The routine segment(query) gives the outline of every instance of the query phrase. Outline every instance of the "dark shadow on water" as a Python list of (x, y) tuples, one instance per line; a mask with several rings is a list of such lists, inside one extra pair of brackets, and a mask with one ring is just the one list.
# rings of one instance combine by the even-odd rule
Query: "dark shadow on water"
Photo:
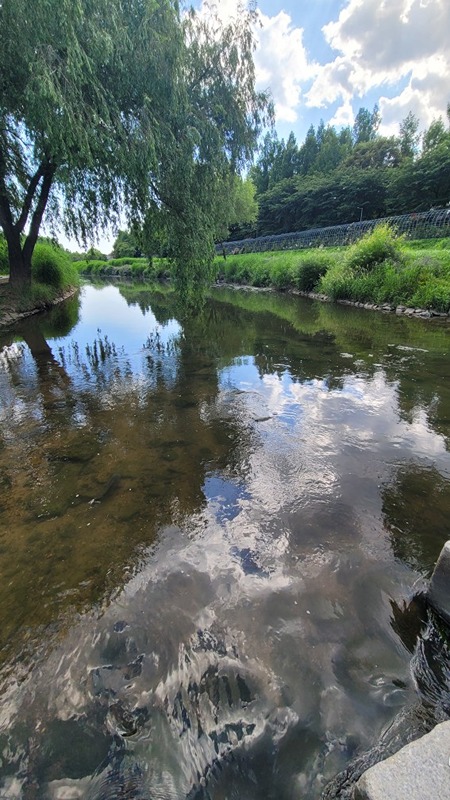
[(384, 522), (389, 535), (393, 551), (396, 557), (424, 575), (430, 577), (442, 547), (449, 535), (450, 483), (436, 469), (410, 464), (397, 469), (394, 481), (383, 488), (382, 493)]

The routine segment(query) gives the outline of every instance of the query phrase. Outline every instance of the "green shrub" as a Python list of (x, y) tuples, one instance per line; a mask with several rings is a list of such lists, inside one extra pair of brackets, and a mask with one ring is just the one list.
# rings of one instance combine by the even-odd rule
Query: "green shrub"
[(450, 310), (450, 281), (435, 279), (424, 283), (420, 284), (413, 295), (411, 304), (422, 308), (433, 309), (440, 312), (444, 312), (448, 313)]
[(84, 260), (79, 259), (81, 260), (73, 261), (73, 263), (76, 269), (79, 273), (90, 273), (91, 271), (91, 266), (92, 262), (87, 262)]
[(359, 241), (349, 247), (345, 260), (348, 267), (355, 272), (366, 272), (372, 270), (378, 265), (388, 260), (401, 261), (403, 256), (404, 238), (396, 236), (395, 232), (388, 224), (380, 224), (371, 232), (362, 237)]
[(66, 285), (70, 284), (71, 280), (76, 274), (76, 269), (67, 254), (61, 248), (45, 243), (38, 242), (35, 247), (32, 258), (32, 277), (35, 282), (57, 289), (59, 289)]
[(336, 261), (321, 278), (318, 285), (319, 290), (334, 300), (343, 299), (352, 299), (352, 285), (354, 277), (352, 272), (343, 261)]
[(219, 275), (229, 282), (234, 282), (238, 269), (238, 259), (234, 257), (228, 257), (225, 261), (221, 262)]
[(107, 261), (107, 256), (96, 248), (92, 247), (86, 252), (84, 259), (89, 262), (90, 261)]
[(114, 258), (109, 260), (108, 263), (109, 265), (117, 267), (125, 266), (129, 266), (133, 267), (137, 265), (142, 265), (145, 269), (148, 265), (148, 260), (145, 258), (140, 258), (123, 257), (119, 258)]
[(271, 280), (269, 264), (264, 260), (261, 259), (259, 263), (254, 267), (253, 272), (251, 278), (251, 284), (256, 287), (266, 287), (270, 286)]
[(285, 290), (293, 286), (292, 270), (284, 263), (275, 262), (269, 267), (270, 282), (277, 290)]
[(311, 252), (299, 260), (298, 264), (292, 268), (292, 278), (294, 286), (301, 291), (309, 292), (314, 290), (317, 286), (321, 277), (325, 274), (331, 265), (331, 261), (329, 257), (321, 253)]

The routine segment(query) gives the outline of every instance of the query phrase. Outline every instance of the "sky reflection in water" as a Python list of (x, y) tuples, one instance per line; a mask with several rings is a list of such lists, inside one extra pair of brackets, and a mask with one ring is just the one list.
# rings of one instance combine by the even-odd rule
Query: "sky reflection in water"
[[(391, 319), (375, 320), (347, 309), (333, 310), (290, 298), (256, 298), (219, 293), (199, 318), (176, 323), (170, 297), (85, 287), (79, 321), (65, 336), (46, 335), (51, 354), (41, 341), (45, 326), (23, 332), (27, 346), (6, 340), (2, 357), (0, 479), (8, 491), (0, 506), (3, 630), (3, 697), (0, 730), (3, 752), (0, 797), (71, 798), (318, 798), (325, 784), (355, 754), (371, 746), (399, 712), (418, 703), (407, 646), (393, 625), (393, 607), (401, 610), (417, 579), (428, 572), (443, 540), (443, 521), (450, 510), (448, 445), (450, 400), (446, 375), (448, 330)], [(430, 484), (436, 501), (427, 508)]]

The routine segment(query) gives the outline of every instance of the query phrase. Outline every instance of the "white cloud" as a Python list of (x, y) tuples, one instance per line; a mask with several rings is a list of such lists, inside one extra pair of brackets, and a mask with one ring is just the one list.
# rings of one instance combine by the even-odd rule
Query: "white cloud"
[[(384, 117), (382, 133), (394, 132), (394, 124), (411, 110), (418, 115), (423, 125), (427, 126), (433, 118), (444, 112), (449, 96), (450, 51), (447, 44), (450, 27), (450, 3), (446, 0), (368, 0), (349, 0), (337, 19), (324, 26), (323, 31), (326, 41), (338, 54), (334, 60), (322, 66), (306, 98), (307, 104), (312, 107), (323, 107), (340, 99), (347, 110), (351, 97), (363, 98), (368, 91), (380, 89), (380, 109)], [(396, 97), (385, 97), (387, 87), (394, 87), (403, 82), (402, 89)]]
[[(268, 16), (258, 11), (258, 22), (255, 28), (256, 50), (254, 55), (257, 87), (264, 90), (269, 88), (272, 94), (277, 120), (281, 122), (293, 122), (297, 120), (302, 91), (302, 84), (310, 80), (317, 73), (319, 65), (309, 61), (303, 42), (303, 29), (294, 25), (291, 17), (286, 11), (280, 11), (276, 16)], [(200, 14), (209, 14), (212, 7), (224, 24), (238, 17), (238, 0), (223, 0), (216, 6), (211, 6), (203, 0), (200, 10)]]
[(258, 44), (255, 56), (257, 83), (260, 88), (270, 87), (275, 105), (276, 116), (279, 121), (296, 122), (303, 84), (316, 74), (319, 65), (309, 62), (303, 42), (303, 29), (293, 25), (291, 17), (286, 12), (282, 11), (275, 16), (269, 17), (259, 13), (261, 28), (257, 31)]
[(336, 111), (331, 120), (330, 118), (329, 124), (336, 127), (340, 128), (348, 126), (353, 126), (354, 120), (354, 115), (352, 106), (350, 100), (346, 100)]

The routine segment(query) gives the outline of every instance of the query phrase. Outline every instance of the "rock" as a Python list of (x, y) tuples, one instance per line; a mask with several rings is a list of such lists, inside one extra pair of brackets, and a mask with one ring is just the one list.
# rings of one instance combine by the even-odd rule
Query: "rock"
[(450, 625), (450, 541), (447, 541), (443, 547), (432, 575), (427, 595), (427, 599), (429, 603), (442, 618)]
[(438, 725), (428, 734), (402, 748), (399, 752), (367, 770), (356, 784), (353, 795), (354, 800), (425, 800), (447, 800), (450, 796), (450, 768), (449, 764), (450, 744), (450, 721)]

